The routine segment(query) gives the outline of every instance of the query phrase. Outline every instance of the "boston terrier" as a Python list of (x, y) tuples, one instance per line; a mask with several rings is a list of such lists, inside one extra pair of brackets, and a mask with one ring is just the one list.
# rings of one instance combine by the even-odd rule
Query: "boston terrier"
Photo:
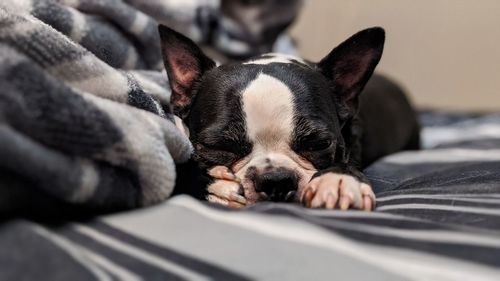
[(377, 75), (368, 83), (382, 55), (385, 38), (384, 29), (377, 27), (363, 30), (343, 42), (316, 64), (296, 57), (276, 54), (266, 54), (243, 61), (218, 66), (191, 40), (170, 28), (160, 25), (159, 30), (165, 67), (172, 92), (171, 103), (179, 128), (189, 136), (194, 148), (193, 160), (211, 179), (206, 188), (206, 200), (230, 207), (237, 208), (263, 201), (288, 202), (299, 202), (308, 207), (345, 210), (351, 208), (371, 211), (375, 205), (375, 196), (369, 181), (361, 170), (373, 161), (387, 154), (406, 149), (417, 149), (419, 144), (419, 128), (416, 115), (401, 89), (387, 79)]

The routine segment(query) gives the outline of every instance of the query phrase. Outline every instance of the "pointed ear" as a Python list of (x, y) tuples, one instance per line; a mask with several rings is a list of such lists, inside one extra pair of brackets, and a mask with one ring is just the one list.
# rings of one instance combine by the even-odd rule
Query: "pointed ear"
[(335, 48), (324, 58), (320, 61), (317, 65), (321, 72), (334, 83), (334, 90), (340, 103), (345, 106), (343, 112), (338, 112), (346, 118), (350, 115), (352, 116), (357, 110), (358, 97), (371, 76), (382, 55), (385, 38), (385, 33), (383, 29), (379, 27), (375, 27), (358, 32)]
[(171, 103), (175, 114), (183, 119), (188, 115), (189, 109), (194, 97), (192, 92), (195, 81), (201, 77), (205, 71), (209, 70), (215, 67), (215, 62), (208, 58), (194, 42), (185, 36), (161, 24), (158, 26), (161, 42), (161, 49), (164, 63), (172, 92), (171, 99)]

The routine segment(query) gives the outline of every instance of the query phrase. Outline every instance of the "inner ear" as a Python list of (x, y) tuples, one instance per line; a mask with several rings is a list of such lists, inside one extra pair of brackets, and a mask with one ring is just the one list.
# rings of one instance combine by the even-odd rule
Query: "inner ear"
[(158, 29), (160, 34), (162, 55), (170, 86), (172, 91), (171, 102), (175, 114), (182, 118), (186, 117), (189, 111), (190, 106), (194, 98), (193, 87), (196, 81), (202, 76), (204, 72), (215, 67), (215, 62), (206, 56), (198, 46), (193, 41), (181, 34), (163, 25), (159, 25)]
[(362, 90), (373, 73), (376, 66), (382, 56), (385, 38), (385, 33), (382, 28), (376, 27), (361, 31), (351, 37), (335, 48), (324, 58), (320, 61), (317, 65), (321, 72), (328, 78), (333, 81), (336, 94), (340, 95), (341, 102), (351, 106)]

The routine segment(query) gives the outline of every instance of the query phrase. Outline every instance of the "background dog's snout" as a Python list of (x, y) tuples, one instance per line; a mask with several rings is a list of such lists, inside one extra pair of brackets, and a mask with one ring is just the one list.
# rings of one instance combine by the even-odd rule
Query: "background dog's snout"
[(256, 177), (255, 182), (255, 188), (257, 192), (264, 192), (268, 197), (272, 201), (288, 201), (289, 197), (293, 197), (294, 193), (290, 193), (296, 191), (298, 182), (297, 175), (293, 171), (284, 169), (279, 169), (272, 171), (266, 172)]

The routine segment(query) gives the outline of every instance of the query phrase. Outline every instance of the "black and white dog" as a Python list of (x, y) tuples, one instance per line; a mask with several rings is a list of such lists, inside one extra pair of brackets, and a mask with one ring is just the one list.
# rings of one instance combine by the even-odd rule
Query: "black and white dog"
[(372, 210), (375, 204), (375, 196), (368, 180), (361, 169), (381, 156), (401, 150), (418, 148), (419, 129), (415, 114), (401, 89), (383, 77), (376, 76), (368, 83), (382, 55), (385, 38), (384, 30), (380, 28), (366, 29), (356, 34), (335, 48), (317, 64), (294, 57), (276, 54), (267, 54), (242, 62), (218, 66), (200, 50), (196, 44), (176, 31), (159, 25), (164, 62), (172, 91), (171, 103), (179, 125), (189, 136), (195, 149), (194, 161), (213, 178), (207, 188), (207, 200), (231, 207), (241, 207), (265, 200), (299, 202), (309, 207)]

